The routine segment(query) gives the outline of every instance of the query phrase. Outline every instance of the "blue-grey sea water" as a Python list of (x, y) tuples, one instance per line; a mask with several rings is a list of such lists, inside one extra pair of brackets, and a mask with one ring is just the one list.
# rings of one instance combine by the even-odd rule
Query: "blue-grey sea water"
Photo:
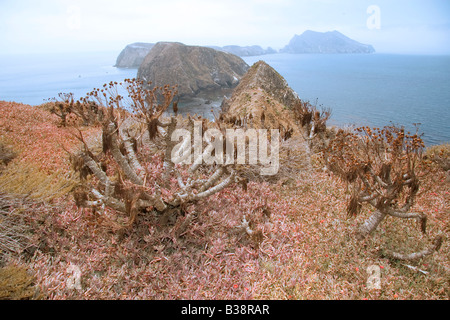
[(354, 126), (368, 125), (374, 127), (381, 127), (392, 124), (402, 126), (411, 131), (415, 130), (415, 124), (419, 124), (419, 129), (427, 146), (450, 142), (450, 56), (397, 55), (393, 54), (275, 54), (256, 57), (246, 57), (245, 61), (250, 65), (259, 60), (264, 60), (282, 75), (287, 81), (290, 87), (297, 92), (300, 98), (332, 110), (331, 123), (341, 126), (349, 125)]
[[(450, 56), (431, 56), (380, 54), (276, 54), (243, 58), (250, 65), (259, 60), (264, 60), (281, 74), (302, 99), (332, 110), (331, 124), (342, 126), (349, 125), (366, 125), (379, 127), (392, 124), (403, 125), (408, 129), (414, 130), (413, 123), (420, 123), (419, 128), (427, 145), (431, 145), (450, 142)], [(78, 99), (93, 89), (111, 81), (119, 82), (126, 78), (136, 77), (137, 69), (117, 69), (114, 65), (118, 52), (102, 52), (96, 53), (21, 55), (0, 55), (0, 100), (12, 101), (35, 105), (43, 103), (46, 99), (57, 97), (59, 92), (73, 92)], [(210, 115), (210, 110), (219, 107), (220, 103), (214, 102), (210, 105), (196, 104), (185, 105), (186, 112)]]
[(72, 92), (78, 98), (83, 97), (94, 88), (98, 88), (111, 81), (120, 81), (126, 78), (136, 77), (137, 69), (121, 69), (113, 67), (118, 53), (114, 52), (99, 52), (97, 53), (46, 54), (22, 55), (0, 55), (0, 100), (20, 102), (32, 105), (38, 105), (50, 98), (56, 98), (60, 92), (67, 93)]

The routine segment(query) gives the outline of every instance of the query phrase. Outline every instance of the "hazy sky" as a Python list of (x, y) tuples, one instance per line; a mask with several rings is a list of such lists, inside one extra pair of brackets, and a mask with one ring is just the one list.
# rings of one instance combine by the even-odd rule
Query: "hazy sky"
[(300, 34), (306, 30), (325, 31), (337, 30), (362, 43), (372, 44), (378, 52), (450, 54), (450, 0), (265, 0), (84, 0), (0, 0), (0, 53), (91, 51), (119, 51), (127, 44), (134, 42), (178, 41), (194, 45), (226, 45), (230, 44), (271, 46), (276, 49), (284, 47), (295, 34)]

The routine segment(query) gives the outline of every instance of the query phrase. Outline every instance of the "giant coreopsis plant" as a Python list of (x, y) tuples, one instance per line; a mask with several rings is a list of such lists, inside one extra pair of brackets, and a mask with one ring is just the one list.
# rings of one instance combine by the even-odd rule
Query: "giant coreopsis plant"
[[(360, 225), (357, 235), (359, 239), (364, 239), (375, 230), (385, 217), (390, 216), (403, 219), (417, 219), (420, 223), (422, 232), (426, 232), (427, 217), (424, 213), (412, 211), (415, 199), (419, 190), (422, 161), (423, 142), (418, 134), (406, 133), (404, 129), (393, 126), (388, 126), (381, 128), (358, 127), (355, 131), (339, 130), (328, 146), (325, 152), (325, 159), (330, 170), (344, 180), (349, 185), (350, 195), (347, 210), (350, 215), (358, 215), (365, 204), (375, 209), (372, 215)], [(438, 250), (442, 242), (442, 238), (438, 236), (434, 240), (431, 247), (423, 251), (410, 254), (388, 253), (393, 257), (407, 260), (419, 258)]]
[(48, 101), (54, 100), (54, 102), (50, 104), (50, 107), (49, 111), (61, 119), (60, 126), (66, 127), (69, 121), (71, 115), (75, 116), (77, 119), (81, 120), (83, 125), (87, 126), (92, 125), (96, 125), (102, 122), (104, 118), (105, 114), (105, 109), (100, 106), (94, 101), (86, 98), (82, 98), (81, 100), (75, 101), (74, 94), (72, 93), (58, 93), (59, 99), (53, 98)]
[(91, 208), (104, 215), (116, 218), (108, 220), (117, 228), (131, 226), (140, 212), (154, 212), (164, 221), (186, 213), (189, 206), (222, 190), (231, 184), (239, 180), (231, 165), (217, 164), (206, 166), (195, 157), (201, 157), (210, 150), (205, 150), (204, 154), (194, 154), (194, 161), (187, 161), (192, 154), (191, 149), (199, 149), (195, 141), (191, 148), (191, 138), (184, 139), (182, 143), (173, 138), (175, 130), (181, 126), (185, 132), (193, 133), (194, 127), (193, 120), (174, 116), (161, 117), (173, 102), (173, 98), (177, 94), (176, 87), (151, 87), (139, 80), (127, 79), (124, 86), (127, 97), (120, 95), (119, 84), (113, 83), (92, 91), (88, 96), (108, 111), (102, 123), (102, 147), (100, 152), (95, 152), (79, 132), (79, 137), (83, 144), (82, 150), (72, 157), (74, 165), (84, 179), (84, 183), (74, 192), (77, 205)]

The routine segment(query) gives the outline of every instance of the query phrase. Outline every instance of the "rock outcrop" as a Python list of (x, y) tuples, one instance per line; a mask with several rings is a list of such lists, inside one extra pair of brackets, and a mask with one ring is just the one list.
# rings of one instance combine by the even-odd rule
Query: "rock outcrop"
[(244, 76), (234, 91), (230, 99), (225, 99), (222, 104), (222, 111), (219, 117), (220, 128), (241, 128), (245, 130), (250, 129), (268, 129), (268, 137), (273, 135), (271, 129), (278, 129), (279, 145), (278, 155), (274, 157), (279, 158), (279, 170), (275, 175), (269, 176), (260, 175), (261, 165), (246, 166), (244, 171), (239, 171), (242, 176), (254, 181), (287, 181), (300, 171), (310, 168), (311, 159), (306, 141), (303, 136), (301, 127), (297, 123), (294, 110), (301, 102), (296, 92), (291, 89), (281, 75), (265, 62), (259, 61), (254, 64)]
[(205, 91), (209, 92), (224, 89), (231, 89), (237, 86), (241, 78), (249, 68), (246, 62), (239, 57), (231, 54), (215, 50), (211, 48), (196, 46), (190, 46), (175, 42), (159, 42), (152, 49), (146, 57), (138, 70), (137, 77), (150, 82), (155, 86), (174, 85), (178, 85), (178, 93), (180, 97), (193, 97)]
[(281, 53), (292, 53), (296, 54), (305, 53), (326, 53), (330, 54), (339, 53), (371, 53), (375, 52), (374, 48), (371, 45), (363, 44), (349, 38), (338, 31), (326, 32), (318, 32), (307, 30), (303, 34), (294, 36), (286, 47), (280, 50)]
[(291, 89), (285, 79), (274, 69), (266, 63), (262, 61), (258, 61), (251, 67), (241, 80), (240, 84), (234, 90), (232, 96), (228, 99), (224, 99), (222, 106), (221, 119), (226, 123), (253, 128), (280, 129), (281, 138), (294, 134), (297, 130), (292, 110), (295, 104), (299, 102), (299, 98), (296, 92)]
[(146, 43), (138, 42), (131, 44), (127, 45), (121, 52), (117, 58), (116, 61), (115, 67), (122, 68), (139, 68), (145, 57), (150, 51), (154, 45), (153, 43)]

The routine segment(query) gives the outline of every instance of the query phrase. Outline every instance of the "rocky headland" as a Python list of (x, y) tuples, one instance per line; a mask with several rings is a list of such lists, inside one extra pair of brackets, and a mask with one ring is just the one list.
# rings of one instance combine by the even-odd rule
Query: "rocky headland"
[(115, 67), (122, 68), (139, 68), (145, 57), (150, 51), (153, 48), (154, 44), (150, 43), (137, 42), (128, 45), (123, 49), (117, 58), (116, 61)]
[(146, 81), (151, 82), (153, 86), (178, 85), (178, 93), (180, 97), (194, 97), (202, 93), (226, 90), (231, 90), (237, 86), (241, 78), (249, 68), (246, 62), (239, 57), (235, 55), (205, 47), (197, 46), (191, 46), (176, 42), (158, 42), (151, 50), (145, 58), (138, 70), (137, 77)]
[[(122, 68), (134, 68), (138, 69), (144, 60), (146, 56), (151, 50), (156, 43), (152, 43), (137, 42), (128, 45), (121, 51), (116, 60), (115, 67)], [(270, 47), (264, 49), (258, 45), (246, 46), (228, 45), (223, 47), (217, 46), (206, 46), (207, 48), (211, 48), (216, 50), (233, 54), (240, 57), (254, 56), (277, 53), (277, 51)]]
[(249, 69), (233, 92), (232, 97), (223, 100), (219, 121), (221, 128), (264, 129), (268, 130), (268, 136), (273, 134), (271, 129), (276, 129), (279, 135), (280, 142), (279, 149), (279, 170), (276, 175), (262, 178), (259, 174), (260, 167), (256, 165), (246, 167), (246, 171), (243, 175), (250, 180), (257, 181), (267, 179), (273, 181), (281, 180), (287, 181), (298, 171), (308, 167), (311, 162), (306, 141), (302, 133), (301, 126), (298, 125), (295, 110), (302, 102), (295, 91), (289, 87), (288, 83), (278, 72), (265, 62), (259, 60)]

